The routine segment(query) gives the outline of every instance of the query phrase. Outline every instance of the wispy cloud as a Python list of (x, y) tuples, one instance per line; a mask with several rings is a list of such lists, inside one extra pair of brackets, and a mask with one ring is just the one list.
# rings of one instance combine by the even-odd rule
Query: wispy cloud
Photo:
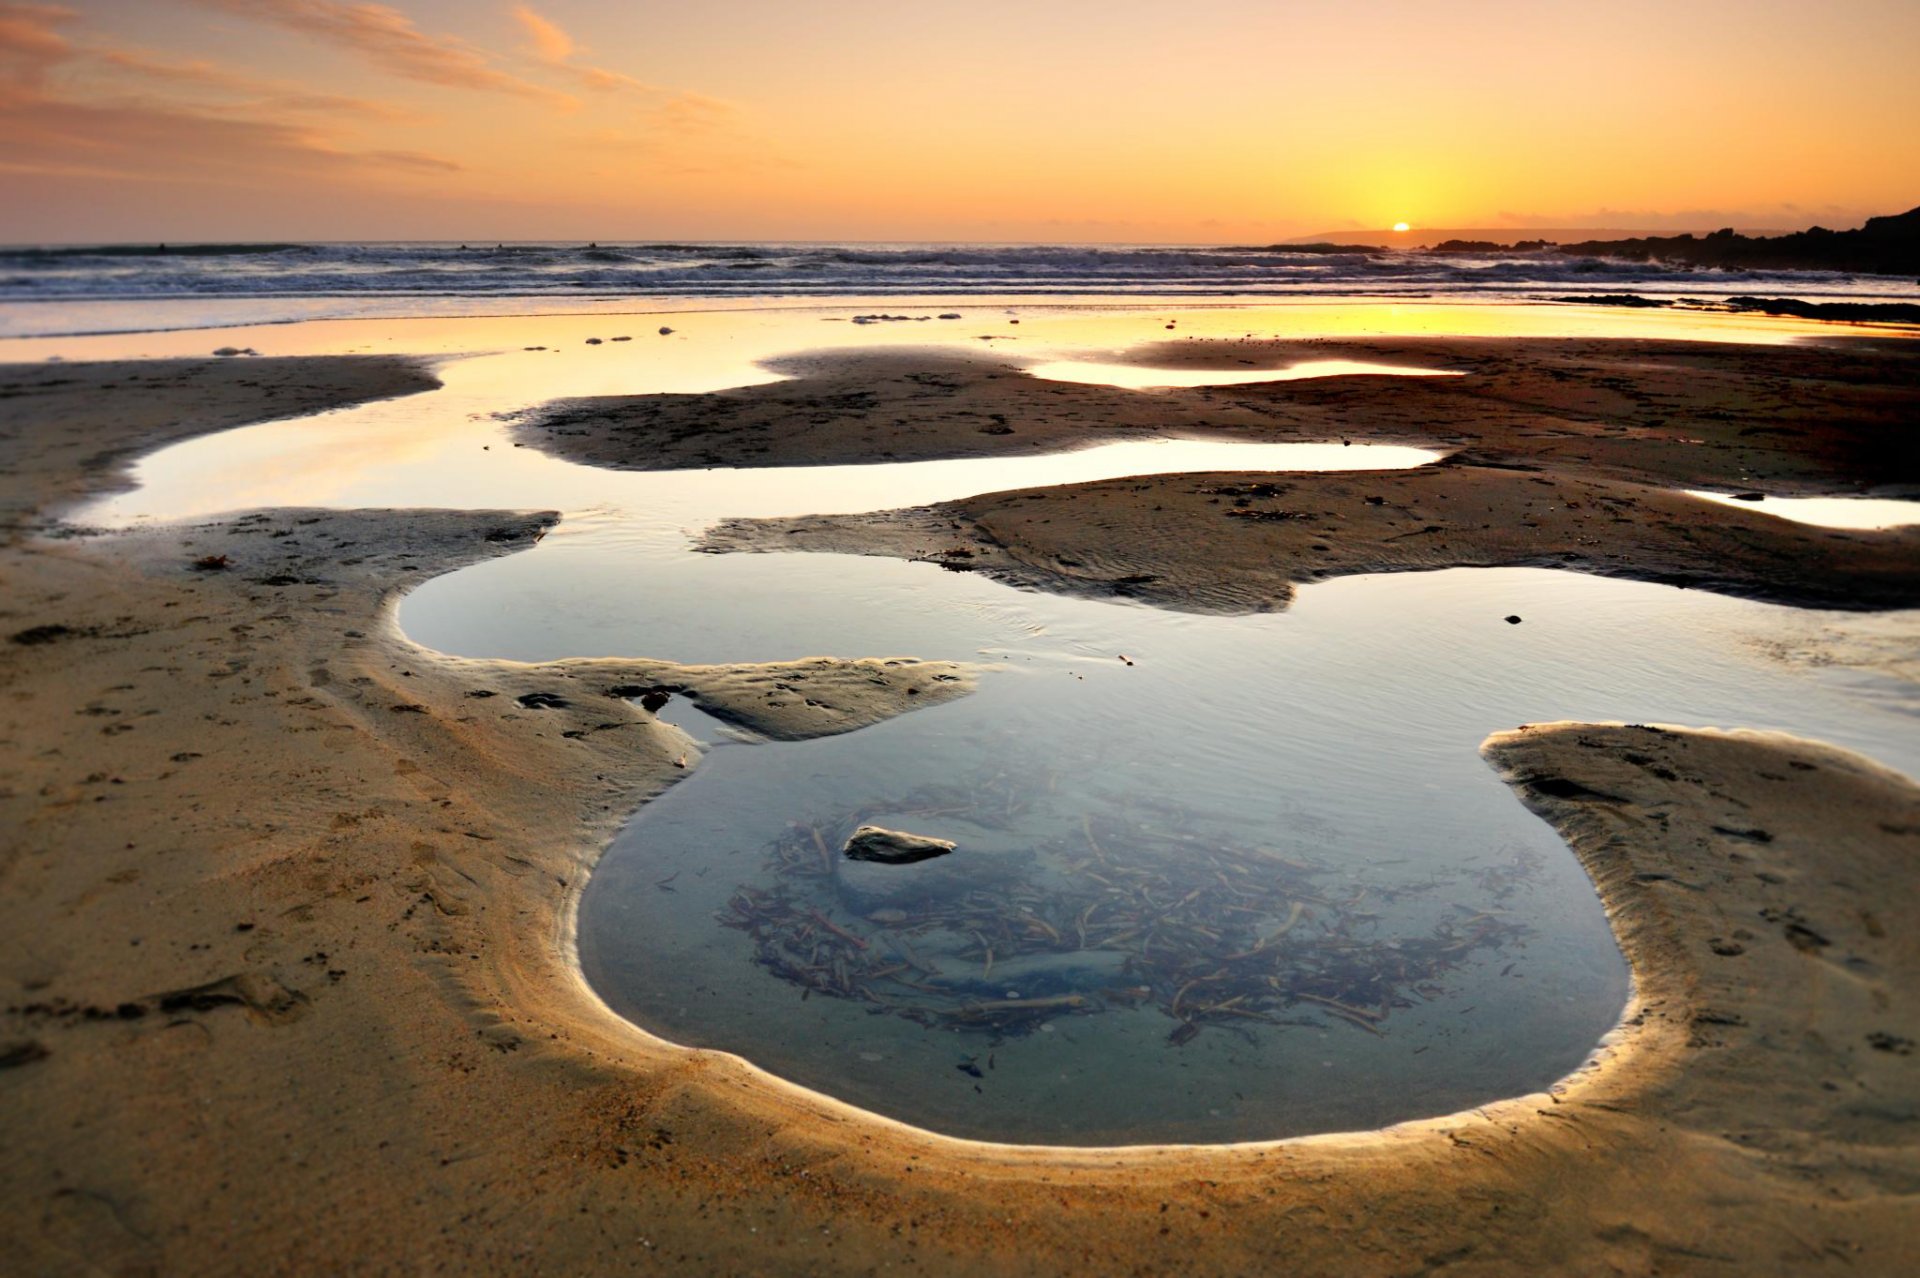
[[(61, 6), (0, 1), (0, 168), (10, 173), (168, 180), (247, 182), (300, 171), (337, 173), (347, 169), (397, 174), (450, 173), (461, 167), (452, 160), (408, 149), (357, 149), (325, 124), (329, 116), (395, 117), (394, 110), (378, 102), (310, 92), (302, 87), (238, 74), (203, 62), (183, 62), (95, 43), (85, 36), (76, 12)], [(246, 97), (244, 102), (179, 101), (150, 95), (115, 94), (110, 87), (116, 75)], [(91, 93), (72, 88), (75, 77), (91, 86)]]
[(100, 104), (71, 102), (17, 89), (0, 89), (0, 163), (15, 172), (71, 173), (79, 169), (102, 176), (251, 181), (263, 175), (362, 168), (441, 173), (457, 171), (460, 166), (442, 157), (401, 150), (357, 151), (320, 131), (281, 120), (231, 118), (151, 104)]
[(353, 52), (389, 74), (438, 86), (516, 95), (567, 109), (578, 104), (568, 95), (501, 69), (485, 52), (456, 37), (423, 33), (404, 12), (380, 3), (342, 3), (337, 0), (193, 0), (201, 6), (252, 19), (271, 22)]
[(515, 17), (527, 31), (537, 53), (542, 60), (555, 64), (565, 64), (573, 55), (577, 47), (570, 35), (555, 23), (526, 5), (516, 5), (513, 11)]
[(419, 120), (419, 113), (396, 105), (371, 99), (310, 91), (300, 86), (234, 73), (202, 60), (182, 61), (169, 59), (144, 51), (89, 46), (85, 51), (102, 66), (146, 80), (245, 96), (257, 107), (297, 112), (357, 117), (388, 122)]
[(570, 33), (525, 3), (517, 4), (512, 12), (527, 34), (532, 53), (545, 65), (568, 76), (586, 88), (600, 92), (625, 92), (641, 96), (656, 114), (656, 122), (672, 129), (692, 130), (723, 122), (735, 115), (733, 104), (706, 95), (655, 85), (627, 74), (579, 61), (580, 47)]
[(0, 2), (0, 72), (8, 83), (19, 85), (39, 85), (50, 69), (74, 57), (74, 50), (60, 29), (78, 22), (78, 15), (70, 8), (45, 4)]

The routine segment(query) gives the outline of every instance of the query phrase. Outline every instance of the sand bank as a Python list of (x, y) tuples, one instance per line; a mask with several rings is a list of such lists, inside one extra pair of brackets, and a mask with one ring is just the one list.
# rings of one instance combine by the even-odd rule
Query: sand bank
[[(1920, 789), (1854, 755), (1780, 737), (1554, 725), (1493, 738), (1488, 757), (1563, 834), (1593, 876), (1636, 973), (1636, 1007), (1599, 1063), (1556, 1090), (1380, 1133), (1227, 1149), (1052, 1151), (969, 1145), (870, 1119), (721, 1056), (672, 1049), (611, 1016), (580, 980), (568, 947), (571, 908), (593, 859), (624, 814), (694, 763), (688, 738), (611, 693), (622, 684), (677, 685), (770, 735), (840, 730), (965, 688), (938, 662), (703, 668), (625, 661), (523, 665), (446, 659), (409, 645), (392, 626), (393, 593), (432, 574), (527, 544), (551, 517), (518, 512), (278, 512), (190, 528), (19, 543), (6, 548), (0, 880), (1, 1209), (9, 1253), (26, 1272), (526, 1271), (856, 1271), (1417, 1273), (1899, 1271), (1913, 1233), (1919, 1079), (1912, 1037)], [(6, 499), (24, 510), (115, 479), (111, 464), (161, 432), (276, 414), (277, 365), (258, 361), (207, 417), (134, 422), (114, 374), (69, 367), (59, 416), (6, 417)], [(10, 450), (49, 442), (69, 461), (26, 475)], [(1844, 466), (1807, 466), (1806, 483), (1835, 483)]]
[(1888, 497), (1920, 492), (1920, 439), (1910, 427), (1920, 409), (1920, 342), (1883, 337), (1772, 345), (1641, 340), (1398, 337), (1311, 340), (1171, 341), (1130, 350), (1116, 360), (1166, 368), (1280, 368), (1310, 360), (1344, 360), (1463, 372), (1461, 377), (1356, 376), (1223, 387), (1146, 391), (1042, 380), (1022, 372), (1017, 355), (995, 347), (970, 357), (944, 350), (821, 355), (773, 362), (790, 380), (704, 394), (576, 399), (530, 415), (519, 427), (523, 441), (577, 461), (620, 468), (809, 465), (1004, 455), (1159, 435), (1212, 436), (1268, 442), (1346, 440), (1446, 448), (1463, 461), (1679, 488), (1762, 489), (1773, 495), (1847, 494), (1872, 489)]
[(1449, 462), (1409, 471), (1272, 476), (1226, 474), (1155, 476), (990, 494), (932, 506), (872, 514), (727, 521), (705, 536), (712, 551), (815, 551), (892, 555), (982, 573), (1015, 585), (1077, 595), (1128, 598), (1193, 612), (1252, 612), (1285, 607), (1296, 585), (1353, 574), (1465, 567), (1550, 567), (1704, 589), (1770, 602), (1835, 610), (1920, 607), (1920, 528), (1848, 532), (1813, 527), (1647, 485)]

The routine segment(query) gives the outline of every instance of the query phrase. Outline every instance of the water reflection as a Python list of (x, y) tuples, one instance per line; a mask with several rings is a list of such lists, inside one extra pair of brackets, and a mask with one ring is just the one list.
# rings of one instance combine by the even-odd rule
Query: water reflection
[(1717, 493), (1700, 490), (1688, 490), (1692, 496), (1812, 526), (1869, 531), (1920, 525), (1920, 501), (1845, 497), (1797, 498)]
[[(1307, 587), (1289, 614), (1224, 619), (1026, 593), (926, 565), (819, 555), (702, 557), (707, 589), (663, 611), (610, 576), (588, 587), (555, 555), (541, 603), (488, 632), (429, 607), (404, 616), (410, 630), (476, 655), (725, 651), (728, 660), (800, 655), (858, 630), (859, 650), (975, 659), (994, 667), (975, 696), (856, 733), (804, 744), (719, 745), (689, 780), (643, 810), (602, 861), (580, 907), (581, 959), (595, 987), (621, 1013), (679, 1042), (727, 1049), (816, 1089), (939, 1131), (1018, 1142), (1230, 1141), (1360, 1128), (1454, 1110), (1545, 1086), (1577, 1065), (1619, 1014), (1627, 978), (1590, 884), (1551, 830), (1520, 806), (1476, 754), (1491, 729), (1564, 717), (1775, 727), (1854, 746), (1898, 767), (1920, 767), (1911, 721), (1846, 685), (1770, 665), (1752, 646), (1787, 610), (1664, 587), (1518, 568), (1356, 578)], [(849, 865), (840, 844), (866, 822), (955, 842), (954, 854), (911, 866)], [(525, 599), (491, 571), (541, 551), (469, 570), (474, 597)]]
[(1390, 376), (1458, 376), (1457, 372), (1374, 362), (1341, 360), (1311, 360), (1280, 368), (1252, 368), (1234, 369), (1189, 367), (1175, 368), (1153, 367), (1117, 361), (1059, 360), (1026, 365), (1027, 374), (1046, 380), (1107, 385), (1128, 389), (1187, 388), (1252, 384), (1363, 375)]

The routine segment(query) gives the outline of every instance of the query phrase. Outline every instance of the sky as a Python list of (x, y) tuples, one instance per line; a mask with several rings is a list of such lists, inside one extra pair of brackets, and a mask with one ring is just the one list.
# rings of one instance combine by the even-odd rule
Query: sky
[(705, 239), (1244, 242), (1385, 226), (1670, 228), (1843, 226), (1920, 204), (1920, 135), (1910, 93), (1920, 52), (1917, 0), (1620, 0), (1571, 4), (1550, 0), (1267, 0), (680, 0), (0, 0), (0, 242), (424, 239)]

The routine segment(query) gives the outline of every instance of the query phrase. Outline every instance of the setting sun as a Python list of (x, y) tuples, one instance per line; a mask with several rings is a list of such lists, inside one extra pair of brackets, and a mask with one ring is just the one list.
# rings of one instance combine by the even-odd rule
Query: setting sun
[(1410, 224), (1404, 221), (1394, 223), (1392, 228), (1395, 233), (1404, 233), (1410, 231)]

